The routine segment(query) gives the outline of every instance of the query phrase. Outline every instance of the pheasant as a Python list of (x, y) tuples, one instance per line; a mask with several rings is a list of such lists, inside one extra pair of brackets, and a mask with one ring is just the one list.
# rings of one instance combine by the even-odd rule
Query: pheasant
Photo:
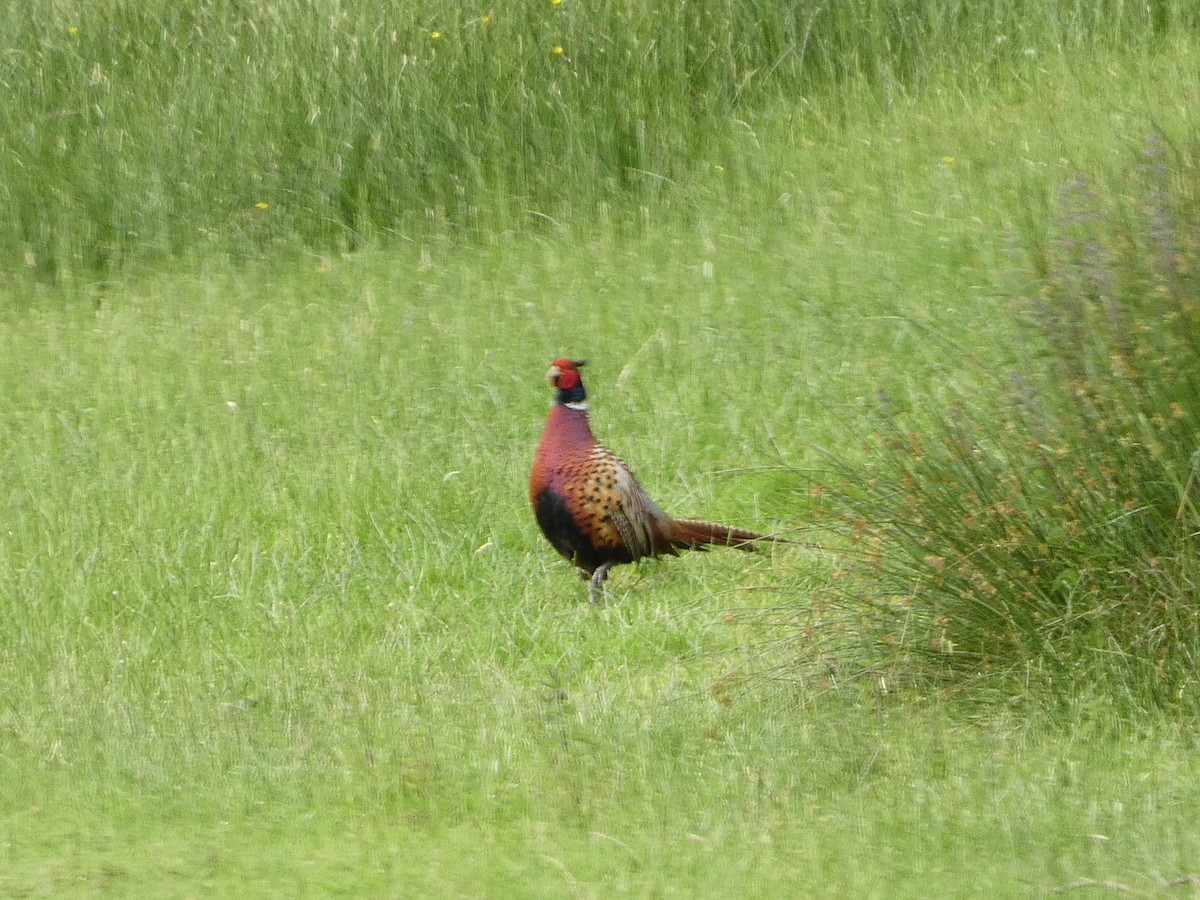
[(588, 424), (586, 394), (579, 370), (587, 361), (560, 358), (553, 361), (546, 378), (557, 393), (532, 465), (529, 496), (540, 529), (559, 553), (578, 567), (588, 583), (589, 600), (595, 603), (612, 566), (666, 554), (675, 555), (682, 549), (705, 549), (712, 544), (753, 551), (755, 542), (778, 540), (771, 536), (714, 523), (670, 517), (649, 497), (624, 461), (597, 441)]

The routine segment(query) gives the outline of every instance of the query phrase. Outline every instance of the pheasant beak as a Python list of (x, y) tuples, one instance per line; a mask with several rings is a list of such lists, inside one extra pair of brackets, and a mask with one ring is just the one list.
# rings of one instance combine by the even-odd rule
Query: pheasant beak
[(546, 376), (547, 380), (552, 387), (557, 387), (557, 382), (562, 373), (561, 369), (556, 365), (552, 365), (549, 369)]

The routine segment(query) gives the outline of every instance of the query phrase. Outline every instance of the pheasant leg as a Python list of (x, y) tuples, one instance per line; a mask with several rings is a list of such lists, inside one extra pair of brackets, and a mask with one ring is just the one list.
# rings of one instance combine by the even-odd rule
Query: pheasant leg
[(598, 602), (600, 596), (603, 592), (603, 586), (608, 574), (609, 570), (613, 564), (611, 562), (603, 564), (597, 568), (589, 580), (588, 589), (588, 601), (594, 604)]

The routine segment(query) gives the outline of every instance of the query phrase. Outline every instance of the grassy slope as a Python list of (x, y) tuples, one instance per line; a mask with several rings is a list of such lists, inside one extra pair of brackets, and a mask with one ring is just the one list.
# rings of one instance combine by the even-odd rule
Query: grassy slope
[(599, 683), (560, 702), (547, 699), (548, 689), (454, 682), (454, 701), (334, 713), (314, 743), (283, 732), (280, 710), (225, 714), (215, 728), (200, 728), (200, 745), (215, 749), (191, 767), (176, 755), (138, 778), (106, 770), (107, 783), (65, 775), (63, 761), (44, 765), (35, 783), (38, 794), (5, 817), (7, 894), (237, 895), (246, 891), (286, 896), (330, 893), (495, 896), (727, 895), (944, 896), (1017, 896), (1087, 878), (1116, 880), (1144, 890), (1193, 870), (1199, 842), (1191, 818), (1197, 773), (1192, 739), (1164, 734), (1124, 738), (1036, 734), (1027, 724), (970, 728), (936, 710), (880, 714), (852, 707), (766, 712), (754, 702), (718, 712), (703, 702)]
[(1102, 168), (1137, 144), (1150, 122), (1186, 130), (1197, 90), (1193, 52), (1178, 46), (1156, 61), (1059, 70), (1027, 92), (969, 104), (946, 88), (837, 133), (796, 113), (749, 123), (766, 151), (724, 164), (692, 225), (650, 220), (642, 233), (506, 238), (473, 250), (438, 242), (344, 259), (293, 258), (238, 270), (216, 262), (110, 290), (97, 310), (35, 298), (5, 312), (0, 335), (6, 510), (0, 537), (0, 892), (29, 896), (302, 893), (562, 896), (839, 893), (846, 896), (1019, 894), (1089, 876), (1147, 889), (1188, 871), (1197, 855), (1195, 768), (1189, 736), (1166, 723), (1135, 732), (1093, 727), (1103, 708), (1051, 724), (992, 717), (977, 726), (936, 705), (878, 703), (791, 685), (785, 694), (725, 692), (725, 677), (760, 669), (761, 631), (734, 611), (769, 607), (828, 573), (806, 552), (754, 559), (718, 553), (618, 573), (609, 607), (584, 607), (580, 583), (542, 545), (523, 503), (523, 478), (547, 399), (539, 379), (547, 358), (562, 351), (590, 355), (596, 426), (669, 509), (770, 528), (805, 516), (768, 478), (706, 473), (770, 462), (772, 439), (794, 460), (806, 460), (808, 440), (845, 450), (843, 421), (880, 382), (925, 393), (969, 389), (965, 362), (1003, 359), (1004, 314), (1021, 199), (1038, 198), (1073, 167)]

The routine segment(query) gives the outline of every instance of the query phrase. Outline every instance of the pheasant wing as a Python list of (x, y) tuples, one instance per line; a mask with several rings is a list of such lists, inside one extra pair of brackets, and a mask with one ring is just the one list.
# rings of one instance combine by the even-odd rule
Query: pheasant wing
[(617, 532), (633, 560), (655, 555), (665, 549), (669, 552), (674, 552), (664, 535), (664, 524), (670, 521), (666, 515), (654, 502), (638, 482), (626, 464), (613, 454), (605, 452), (605, 467), (608, 471), (607, 517)]

